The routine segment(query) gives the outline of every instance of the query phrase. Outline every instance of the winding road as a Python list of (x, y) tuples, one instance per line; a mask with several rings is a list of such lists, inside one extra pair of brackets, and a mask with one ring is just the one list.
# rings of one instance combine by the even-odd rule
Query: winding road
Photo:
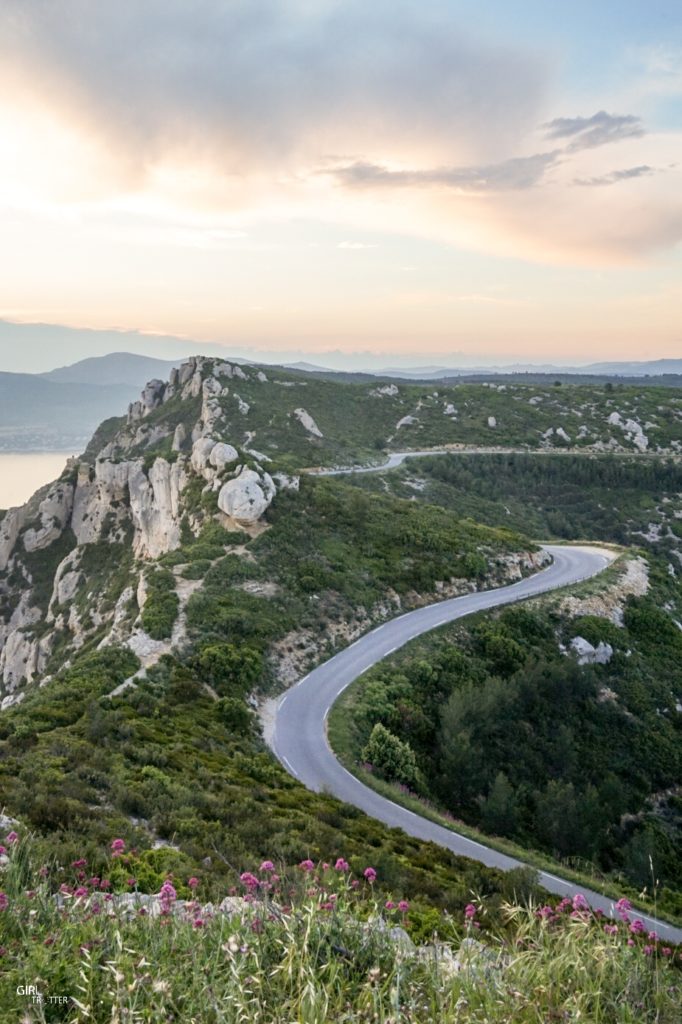
[[(403, 614), (365, 634), (347, 648), (316, 668), (285, 693), (277, 705), (273, 728), (268, 740), (274, 753), (286, 770), (311, 790), (328, 792), (391, 827), (399, 828), (411, 836), (436, 843), (456, 853), (505, 871), (521, 866), (523, 862), (456, 833), (397, 804), (363, 784), (341, 765), (330, 748), (327, 737), (327, 718), (332, 706), (344, 689), (370, 668), (417, 636), (470, 614), (508, 604), (581, 581), (603, 571), (614, 557), (600, 547), (545, 545), (545, 549), (552, 557), (552, 563), (540, 572), (510, 585), (446, 600)], [(613, 917), (614, 909), (610, 899), (547, 872), (539, 871), (539, 881), (549, 891), (563, 897), (581, 892), (594, 908)], [(646, 926), (670, 942), (682, 942), (682, 929), (644, 914), (636, 913)]]

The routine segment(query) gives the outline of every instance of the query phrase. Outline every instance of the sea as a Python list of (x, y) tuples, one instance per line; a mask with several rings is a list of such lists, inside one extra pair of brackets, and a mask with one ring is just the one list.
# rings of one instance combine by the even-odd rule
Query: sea
[(40, 487), (58, 477), (63, 469), (67, 459), (76, 453), (69, 451), (58, 452), (0, 452), (0, 509), (6, 509), (23, 503)]

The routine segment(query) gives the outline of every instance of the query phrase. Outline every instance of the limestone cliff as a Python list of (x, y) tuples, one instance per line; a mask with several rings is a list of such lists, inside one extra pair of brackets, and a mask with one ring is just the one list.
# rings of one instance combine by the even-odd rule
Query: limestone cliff
[[(112, 422), (105, 436), (96, 435), (83, 457), (71, 461), (60, 479), (37, 493), (25, 506), (9, 510), (0, 521), (0, 700), (5, 706), (22, 698), (22, 686), (51, 671), (56, 650), (76, 650), (86, 642), (121, 642), (138, 630), (142, 603), (134, 597), (144, 591), (144, 564), (178, 548), (183, 537), (197, 535), (206, 521), (216, 517), (226, 529), (250, 528), (259, 523), (277, 494), (277, 485), (239, 438), (233, 444), (223, 413), (225, 404), (235, 399), (231, 391), (232, 382), (267, 383), (267, 377), (259, 370), (196, 356), (172, 371), (168, 381), (151, 380), (123, 418)], [(118, 580), (115, 594), (109, 589), (111, 576)]]

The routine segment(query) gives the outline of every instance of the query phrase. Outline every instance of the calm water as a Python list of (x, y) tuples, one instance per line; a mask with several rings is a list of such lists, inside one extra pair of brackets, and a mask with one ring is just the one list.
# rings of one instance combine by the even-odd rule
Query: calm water
[(40, 486), (57, 478), (60, 474), (67, 460), (74, 452), (22, 453), (0, 453), (0, 510), (24, 503)]

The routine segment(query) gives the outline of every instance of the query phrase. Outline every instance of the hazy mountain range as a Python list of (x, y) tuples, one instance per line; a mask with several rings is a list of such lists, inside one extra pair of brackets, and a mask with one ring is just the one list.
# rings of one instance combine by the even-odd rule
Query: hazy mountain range
[[(113, 352), (89, 357), (40, 374), (3, 372), (9, 360), (10, 348), (3, 344), (0, 350), (0, 450), (13, 451), (36, 450), (78, 450), (101, 421), (111, 416), (121, 415), (146, 383), (153, 378), (166, 379), (172, 367), (179, 365), (192, 348), (191, 343), (170, 339), (187, 346), (173, 360), (128, 352)], [(515, 374), (530, 382), (541, 381), (548, 375), (565, 380), (579, 374), (590, 381), (611, 379), (634, 382), (647, 376), (649, 383), (682, 385), (682, 358), (637, 362), (603, 362), (580, 368), (543, 365), (518, 364), (494, 367), (463, 367), (431, 366), (343, 372), (308, 362), (286, 363), (286, 368), (339, 380), (372, 377), (433, 381), (463, 377), (480, 380)], [(114, 332), (90, 332), (97, 335), (105, 333), (108, 339), (120, 340), (121, 334)], [(228, 355), (227, 350), (209, 346), (211, 353)], [(39, 344), (39, 336), (24, 339), (29, 346)], [(0, 323), (0, 340), (7, 325)], [(229, 353), (232, 362), (244, 362)]]

